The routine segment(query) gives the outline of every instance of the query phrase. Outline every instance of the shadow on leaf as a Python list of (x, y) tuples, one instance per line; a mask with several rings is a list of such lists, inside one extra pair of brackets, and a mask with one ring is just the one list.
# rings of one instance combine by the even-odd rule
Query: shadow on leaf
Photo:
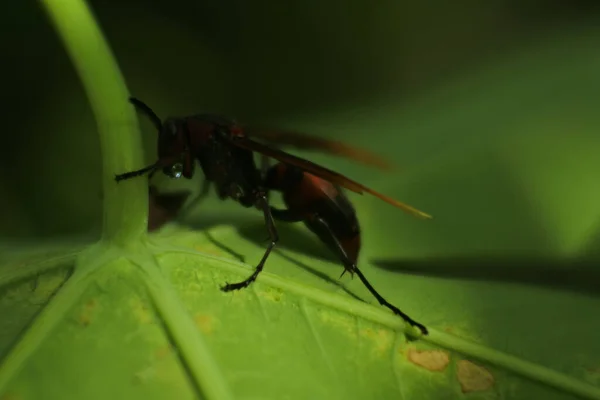
[[(329, 253), (326, 247), (313, 239), (308, 231), (303, 231), (300, 227), (288, 224), (278, 224), (277, 228), (279, 233), (280, 240), (277, 247), (303, 253), (325, 261), (340, 264), (339, 260)], [(281, 257), (287, 261), (326, 281), (339, 287), (352, 297), (358, 300), (364, 301), (345, 287), (342, 283), (334, 279), (312, 267), (299, 261), (295, 258), (280, 251), (276, 248), (274, 251)], [(258, 246), (264, 246), (268, 240), (267, 236), (267, 232), (264, 224), (253, 224), (238, 228), (238, 233), (247, 240), (252, 242)]]
[(454, 257), (440, 257), (417, 259), (389, 259), (371, 260), (372, 264), (388, 271), (411, 274), (446, 278), (520, 283), (600, 295), (600, 271), (597, 267), (598, 261), (590, 258), (586, 259), (567, 259), (559, 260), (550, 258), (518, 256), (456, 256)]
[[(180, 219), (179, 223), (192, 229), (200, 231), (207, 231), (214, 227), (221, 225), (234, 226), (240, 236), (260, 247), (265, 247), (268, 240), (268, 232), (260, 214), (249, 216), (244, 215), (234, 216), (223, 213), (217, 214), (209, 214), (197, 219)], [(277, 229), (280, 239), (274, 251), (282, 249), (309, 255), (321, 260), (335, 263), (339, 263), (338, 259), (308, 231), (304, 229), (298, 224), (277, 223)], [(228, 246), (215, 240), (211, 235), (207, 236), (211, 243), (234, 256), (238, 261), (244, 258)]]
[(209, 232), (211, 231), (205, 231), (203, 233), (210, 243), (217, 247), (222, 251), (229, 254), (240, 262), (245, 263), (245, 257), (240, 253), (239, 253), (229, 246), (218, 240)]
[[(329, 283), (333, 284), (344, 290), (347, 294), (356, 299), (363, 301), (360, 297), (350, 291), (340, 282), (330, 277), (326, 274), (278, 250), (285, 249), (304, 253), (326, 261), (335, 263), (340, 261), (328, 253), (326, 248), (321, 248), (319, 243), (311, 238), (309, 232), (304, 232), (297, 227), (285, 224), (281, 224), (277, 226), (280, 237), (278, 245), (274, 250), (280, 257), (291, 263)], [(262, 224), (250, 224), (237, 228), (238, 233), (245, 239), (253, 243), (258, 246), (266, 246), (266, 242), (268, 241), (266, 227)], [(245, 263), (245, 257), (228, 246), (214, 238), (209, 232), (205, 232), (206, 236), (211, 243), (241, 261)]]
[[(328, 250), (325, 246), (313, 238), (313, 234), (297, 225), (278, 223), (277, 228), (280, 238), (276, 248), (284, 249), (309, 255), (324, 261), (339, 263), (339, 260), (332, 254)], [(250, 224), (238, 228), (238, 233), (247, 240), (252, 242), (259, 246), (265, 246), (268, 240), (268, 233), (264, 224)]]

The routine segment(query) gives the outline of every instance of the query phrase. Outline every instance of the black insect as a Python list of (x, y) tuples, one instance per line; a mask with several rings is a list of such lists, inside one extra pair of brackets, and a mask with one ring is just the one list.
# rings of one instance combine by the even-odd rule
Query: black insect
[[(236, 121), (220, 115), (202, 114), (187, 117), (169, 118), (163, 122), (148, 106), (138, 99), (130, 98), (131, 103), (140, 111), (149, 117), (159, 132), (158, 143), (158, 159), (154, 164), (138, 170), (116, 175), (115, 179), (119, 181), (147, 174), (151, 176), (159, 169), (168, 176), (174, 178), (184, 177), (190, 179), (194, 173), (195, 160), (199, 163), (207, 182), (214, 185), (220, 199), (232, 198), (246, 208), (255, 207), (262, 211), (270, 238), (270, 242), (263, 256), (250, 277), (238, 283), (226, 283), (222, 288), (223, 292), (245, 288), (255, 280), (262, 270), (268, 257), (279, 239), (274, 220), (273, 210), (269, 203), (263, 177), (254, 160), (254, 153), (271, 158), (331, 183), (360, 194), (365, 192), (373, 195), (392, 205), (421, 218), (431, 218), (430, 216), (410, 206), (375, 191), (338, 173), (260, 142), (250, 139)], [(310, 146), (311, 139), (307, 136), (300, 141), (301, 136), (288, 135), (290, 142), (302, 143), (306, 146)], [(315, 148), (330, 148), (334, 154), (336, 146), (328, 145), (326, 141), (314, 139)], [(266, 139), (286, 145), (285, 134), (277, 138), (272, 135)], [(259, 133), (254, 132), (252, 137), (259, 137)]]
[(263, 157), (263, 168), (266, 168), (264, 185), (267, 189), (281, 192), (283, 200), (287, 208), (283, 210), (271, 207), (271, 213), (276, 220), (288, 222), (301, 222), (335, 253), (345, 267), (342, 276), (347, 272), (352, 276), (356, 274), (378, 302), (403, 318), (406, 322), (420, 329), (423, 334), (428, 334), (427, 327), (415, 321), (406, 314), (383, 298), (373, 287), (357, 266), (361, 243), (361, 230), (354, 208), (340, 186), (327, 181), (296, 167), (283, 163), (279, 163), (269, 168), (267, 159)]

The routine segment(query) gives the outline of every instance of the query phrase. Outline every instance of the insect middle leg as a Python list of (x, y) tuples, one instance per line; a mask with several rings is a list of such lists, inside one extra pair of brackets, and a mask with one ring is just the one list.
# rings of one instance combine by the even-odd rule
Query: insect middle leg
[[(271, 163), (269, 158), (267, 157), (268, 156), (262, 155), (260, 161), (261, 161), (260, 166), (260, 171), (261, 179), (265, 185), (266, 184), (269, 189), (274, 189), (273, 187), (269, 187), (269, 183), (267, 179), (268, 172), (271, 167)], [(265, 195), (265, 196), (268, 202), (270, 199), (270, 190), (268, 190)], [(279, 219), (274, 214), (275, 219)], [(274, 212), (276, 212), (279, 210), (275, 210)], [(272, 211), (275, 209), (271, 208)]]
[(226, 292), (245, 288), (255, 281), (257, 277), (263, 269), (264, 266), (269, 256), (279, 239), (277, 230), (276, 229), (273, 216), (268, 202), (266, 196), (259, 197), (258, 203), (263, 211), (266, 225), (269, 234), (270, 242), (262, 258), (252, 275), (245, 280), (237, 283), (229, 284), (231, 283), (227, 283), (220, 289)]
[(329, 234), (332, 243), (337, 251), (338, 255), (343, 263), (346, 270), (350, 272), (351, 274), (356, 273), (362, 282), (370, 292), (378, 301), (382, 305), (386, 307), (402, 318), (409, 324), (420, 329), (423, 334), (428, 334), (427, 328), (423, 325), (415, 321), (406, 314), (383, 298), (374, 288), (366, 278), (357, 266), (355, 262), (351, 261), (344, 248), (331, 229), (325, 220), (318, 216), (311, 221), (320, 225), (323, 230)]

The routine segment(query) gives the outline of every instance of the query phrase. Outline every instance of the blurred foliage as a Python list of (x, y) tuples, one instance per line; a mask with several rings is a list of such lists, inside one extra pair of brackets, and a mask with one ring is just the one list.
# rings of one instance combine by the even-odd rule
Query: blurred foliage
[[(597, 107), (600, 32), (591, 2), (511, 1), (415, 4), (354, 2), (290, 3), (226, 1), (192, 2), (95, 1), (91, 2), (123, 69), (132, 93), (148, 102), (162, 117), (211, 110), (234, 114), (246, 121), (269, 120), (365, 146), (399, 162), (402, 172), (386, 176), (319, 154), (310, 157), (433, 214), (436, 220), (426, 223), (406, 217), (368, 197), (352, 196), (365, 233), (361, 267), (381, 293), (438, 332), (430, 340), (439, 344), (442, 330), (551, 368), (579, 382), (598, 386), (597, 311), (597, 263), (576, 268), (560, 260), (599, 256), (600, 189), (596, 184), (599, 117)], [(207, 367), (216, 375), (221, 374), (240, 397), (270, 391), (273, 398), (299, 379), (281, 364), (297, 359), (307, 381), (321, 384), (297, 386), (295, 393), (329, 391), (325, 396), (406, 394), (410, 396), (460, 398), (457, 357), (453, 351), (451, 367), (436, 376), (407, 361), (409, 349), (391, 342), (399, 321), (383, 311), (351, 302), (346, 293), (371, 299), (357, 280), (340, 283), (333, 259), (301, 229), (281, 224), (281, 243), (255, 287), (232, 296), (217, 291), (220, 282), (248, 272), (246, 267), (226, 259), (242, 257), (251, 265), (264, 248), (260, 214), (211, 198), (179, 225), (171, 225), (152, 238), (161, 246), (132, 250), (92, 248), (79, 264), (80, 277), (60, 289), (65, 277), (56, 273), (39, 277), (38, 286), (12, 284), (25, 275), (55, 267), (72, 268), (75, 255), (64, 261), (36, 241), (19, 258), (2, 246), (0, 281), (6, 288), (0, 306), (10, 318), (2, 319), (2, 352), (13, 352), (2, 377), (18, 393), (34, 397), (47, 388), (49, 396), (62, 397), (65, 382), (74, 378), (72, 393), (115, 396), (116, 391), (157, 397), (164, 393), (192, 397), (193, 391), (170, 344), (175, 343), (179, 357), (198, 360), (197, 330), (206, 337), (220, 369)], [(70, 64), (40, 10), (25, 1), (7, 5), (2, 43), (7, 66), (5, 124), (3, 129), (0, 232), (7, 240), (67, 235), (96, 236), (100, 228), (100, 158), (96, 128), (88, 105)], [(471, 398), (524, 398), (565, 399), (564, 395), (497, 366), (488, 366), (498, 385)], [(557, 265), (494, 263), (494, 255), (523, 255), (553, 258)], [(154, 159), (155, 133), (143, 119), (148, 160)], [(344, 296), (341, 316), (324, 305), (338, 294)], [(195, 182), (160, 181), (164, 187), (187, 186), (196, 189)], [(341, 375), (354, 386), (330, 384)], [(251, 371), (263, 379), (277, 378), (259, 386)], [(370, 373), (381, 385), (361, 380)], [(40, 385), (31, 385), (31, 376), (41, 376)], [(51, 297), (41, 317), (33, 317)], [(10, 348), (21, 331), (26, 337)], [(419, 273), (409, 275), (411, 261)], [(371, 363), (358, 363), (368, 353)], [(158, 262), (170, 280), (159, 274)], [(101, 364), (107, 374), (95, 374)]]
[[(152, 104), (161, 115), (179, 115), (204, 110), (219, 111), (235, 115), (246, 121), (260, 121), (296, 114), (316, 116), (354, 104), (367, 105), (384, 95), (410, 102), (427, 87), (438, 85), (455, 73), (468, 74), (482, 64), (537, 36), (548, 37), (558, 26), (570, 26), (594, 10), (593, 3), (578, 1), (506, 1), (450, 3), (441, 1), (422, 3), (389, 1), (375, 3), (364, 0), (323, 2), (221, 1), (102, 1), (90, 2), (114, 50), (133, 94)], [(7, 74), (3, 88), (10, 105), (3, 107), (2, 190), (0, 234), (14, 238), (76, 234), (97, 234), (100, 224), (100, 170), (97, 135), (90, 109), (72, 68), (55, 35), (35, 2), (13, 2), (3, 10), (3, 32), (1, 40)], [(154, 132), (145, 124), (149, 160), (154, 154)], [(320, 133), (333, 135), (324, 128)]]

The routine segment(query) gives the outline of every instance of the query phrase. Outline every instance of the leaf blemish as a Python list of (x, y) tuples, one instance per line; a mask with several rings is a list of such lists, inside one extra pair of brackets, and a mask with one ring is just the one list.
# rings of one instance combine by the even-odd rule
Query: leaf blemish
[(259, 297), (276, 302), (280, 302), (283, 296), (283, 292), (281, 290), (277, 289), (269, 289), (271, 290), (257, 292)]
[(358, 339), (358, 334), (354, 320), (345, 314), (338, 313), (331, 310), (320, 310), (318, 314), (322, 322), (342, 328), (352, 339)]
[(492, 374), (486, 369), (467, 360), (460, 360), (457, 364), (457, 378), (461, 386), (462, 392), (465, 393), (488, 390), (494, 385), (495, 380)]
[(85, 303), (83, 307), (83, 309), (79, 315), (78, 320), (78, 321), (82, 326), (86, 327), (91, 324), (94, 311), (97, 305), (97, 303), (96, 299), (92, 299)]
[(391, 331), (384, 329), (376, 329), (366, 328), (359, 331), (360, 336), (371, 340), (375, 342), (374, 353), (381, 355), (385, 355), (392, 346), (393, 339), (393, 335)]
[(214, 331), (216, 323), (217, 322), (213, 316), (206, 314), (195, 314), (194, 320), (196, 325), (203, 333), (208, 334), (212, 333)]
[(130, 305), (134, 314), (140, 323), (148, 324), (152, 322), (152, 316), (149, 310), (148, 305), (143, 302), (138, 298), (130, 300)]
[(439, 350), (433, 350), (419, 351), (411, 347), (407, 352), (407, 359), (412, 363), (418, 366), (433, 372), (443, 372), (449, 364), (450, 360), (449, 354), (447, 352)]
[(158, 348), (155, 355), (158, 360), (161, 360), (165, 358), (171, 354), (173, 350), (173, 346), (169, 344)]

